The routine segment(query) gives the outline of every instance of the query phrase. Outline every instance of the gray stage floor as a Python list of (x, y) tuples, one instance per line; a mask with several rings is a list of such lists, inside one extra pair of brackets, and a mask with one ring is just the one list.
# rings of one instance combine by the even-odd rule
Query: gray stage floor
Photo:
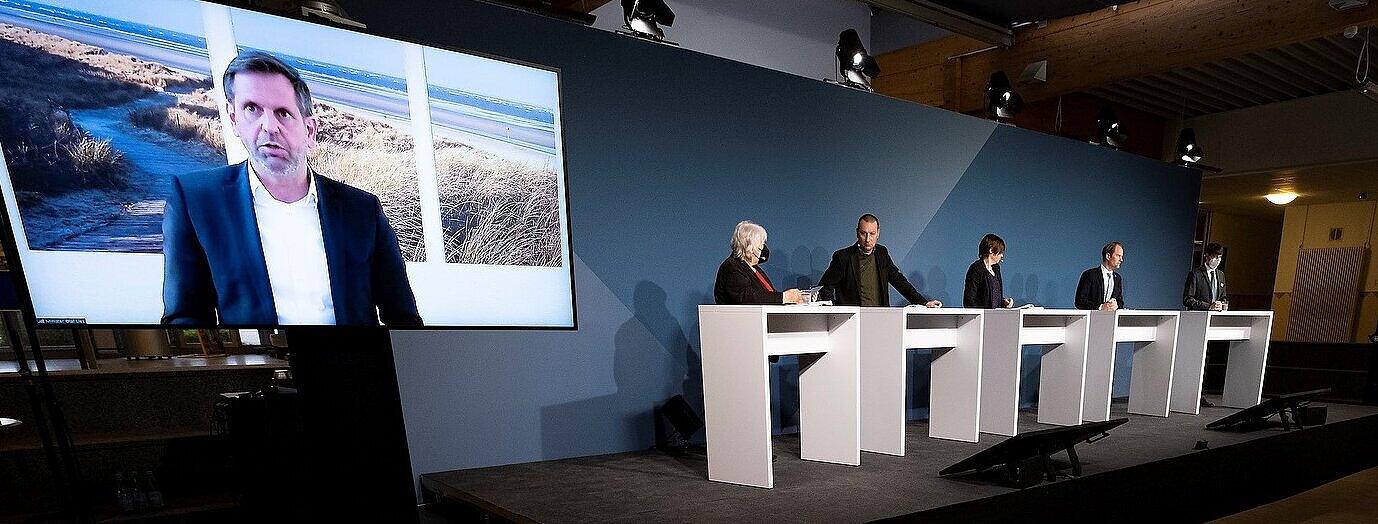
[[(940, 478), (937, 472), (1008, 437), (982, 434), (979, 444), (928, 438), (926, 421), (911, 422), (907, 429), (907, 457), (862, 452), (861, 466), (846, 466), (800, 460), (798, 435), (775, 437), (775, 489), (763, 489), (708, 481), (706, 456), (700, 452), (674, 457), (653, 450), (421, 475), (424, 486), (451, 498), (467, 501), (513, 519), (550, 523), (575, 522), (714, 522), (732, 521), (865, 522), (1018, 491), (977, 477)], [(1205, 430), (1204, 425), (1239, 410), (1227, 408), (1202, 408), (1200, 415), (1173, 413), (1169, 418), (1129, 415), (1124, 403), (1114, 403), (1111, 418), (1130, 418), (1101, 441), (1076, 445), (1086, 478), (1100, 473), (1193, 453), (1197, 442), (1205, 440), (1212, 449), (1284, 433), (1280, 426), (1247, 432)], [(1328, 424), (1378, 414), (1378, 407), (1329, 404)], [(1021, 411), (1020, 432), (1056, 427), (1036, 423), (1033, 411)], [(1066, 460), (1061, 452), (1054, 458)]]

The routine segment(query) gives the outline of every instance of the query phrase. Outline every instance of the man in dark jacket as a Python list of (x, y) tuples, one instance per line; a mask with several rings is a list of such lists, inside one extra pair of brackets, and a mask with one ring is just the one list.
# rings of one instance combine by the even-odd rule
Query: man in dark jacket
[(822, 276), (820, 298), (824, 300), (832, 300), (835, 305), (889, 306), (889, 287), (893, 285), (911, 304), (923, 304), (929, 307), (941, 307), (941, 301), (927, 299), (912, 285), (894, 263), (884, 246), (877, 244), (879, 232), (878, 218), (871, 214), (865, 214), (859, 219), (856, 231), (857, 241), (853, 246), (839, 250), (834, 253), (829, 267)]

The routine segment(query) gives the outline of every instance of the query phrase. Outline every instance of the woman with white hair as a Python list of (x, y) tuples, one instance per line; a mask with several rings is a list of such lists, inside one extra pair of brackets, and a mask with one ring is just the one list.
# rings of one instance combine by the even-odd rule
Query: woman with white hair
[(778, 292), (768, 278), (758, 265), (766, 261), (769, 255), (769, 250), (765, 245), (767, 234), (764, 228), (750, 221), (742, 221), (737, 224), (731, 240), (732, 254), (723, 262), (718, 270), (714, 293), (716, 303), (726, 305), (754, 304), (758, 305), (796, 303), (801, 301), (801, 292), (796, 288)]

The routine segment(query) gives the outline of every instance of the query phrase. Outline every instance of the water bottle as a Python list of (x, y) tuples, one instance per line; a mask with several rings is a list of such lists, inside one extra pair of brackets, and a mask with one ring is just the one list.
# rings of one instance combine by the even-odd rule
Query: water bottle
[(161, 492), (157, 481), (151, 470), (145, 470), (143, 478), (145, 484), (142, 491), (146, 493), (148, 504), (148, 509), (153, 510), (161, 510), (164, 506), (163, 496)]
[(140, 479), (138, 471), (131, 471), (130, 474), (131, 481), (130, 482), (133, 487), (132, 495), (133, 499), (133, 507), (134, 511), (145, 511), (148, 507), (148, 499), (147, 492), (143, 490), (143, 484)]
[(127, 482), (122, 472), (115, 472), (116, 495), (117, 503), (121, 512), (132, 512), (134, 509), (134, 502), (131, 488)]

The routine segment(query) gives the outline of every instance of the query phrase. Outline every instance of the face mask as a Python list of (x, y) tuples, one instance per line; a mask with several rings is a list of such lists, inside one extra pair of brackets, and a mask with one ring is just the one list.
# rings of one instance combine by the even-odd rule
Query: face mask
[(1212, 270), (1217, 269), (1221, 261), (1221, 258), (1218, 257), (1214, 258), (1208, 258), (1205, 263), (1206, 267)]
[(758, 264), (764, 263), (768, 260), (770, 251), (767, 246), (763, 245), (760, 253), (758, 257)]

